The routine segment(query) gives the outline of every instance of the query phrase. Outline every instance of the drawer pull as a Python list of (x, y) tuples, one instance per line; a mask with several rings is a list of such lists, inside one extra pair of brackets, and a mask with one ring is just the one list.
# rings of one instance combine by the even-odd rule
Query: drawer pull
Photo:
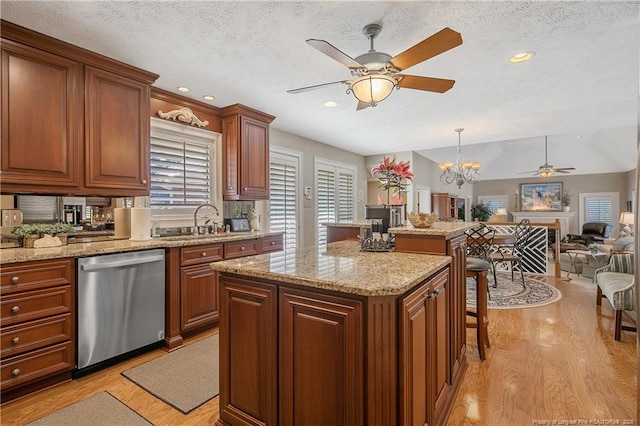
[(207, 255), (207, 253), (206, 252), (202, 252), (201, 255), (202, 257), (206, 257)]
[(245, 249), (245, 248), (243, 245), (240, 249), (242, 250), (240, 251), (244, 251)]
[(14, 276), (11, 278), (11, 282), (14, 283), (14, 284), (19, 282), (19, 278), (18, 276)]
[(14, 376), (18, 376), (20, 374), (21, 370), (17, 368), (11, 371), (13, 372), (11, 374)]
[(144, 178), (142, 181), (142, 184), (146, 184), (147, 182), (146, 178), (145, 180)]
[(20, 338), (19, 337), (15, 337), (12, 339), (12, 343), (14, 344), (18, 344), (20, 340)]
[(273, 247), (275, 245), (275, 241), (273, 241), (270, 243)]
[(15, 305), (16, 306), (12, 306), (11, 309), (12, 313), (18, 313), (20, 310), (19, 306)]

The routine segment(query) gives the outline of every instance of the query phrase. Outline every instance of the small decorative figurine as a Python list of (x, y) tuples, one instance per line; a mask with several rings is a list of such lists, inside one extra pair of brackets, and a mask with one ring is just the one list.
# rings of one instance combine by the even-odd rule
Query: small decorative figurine
[(250, 227), (251, 231), (259, 231), (259, 217), (258, 213), (255, 208), (254, 208), (249, 211), (248, 217), (250, 221)]

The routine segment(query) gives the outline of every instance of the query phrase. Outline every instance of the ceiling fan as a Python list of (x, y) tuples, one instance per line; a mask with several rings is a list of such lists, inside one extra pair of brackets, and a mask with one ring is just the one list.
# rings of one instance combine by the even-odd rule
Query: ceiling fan
[(517, 174), (524, 174), (533, 173), (534, 176), (539, 176), (543, 178), (547, 178), (551, 177), (554, 173), (569, 173), (570, 170), (575, 170), (575, 168), (573, 167), (556, 168), (552, 165), (548, 164), (547, 155), (547, 136), (545, 136), (545, 161), (544, 165), (539, 166), (539, 169), (534, 171), (521, 172)]
[(459, 33), (447, 27), (443, 29), (394, 57), (382, 52), (377, 52), (374, 48), (374, 40), (383, 28), (377, 24), (369, 24), (363, 28), (363, 32), (370, 41), (370, 50), (354, 59), (324, 40), (312, 39), (306, 40), (306, 43), (350, 69), (353, 79), (321, 84), (288, 90), (287, 93), (294, 94), (338, 84), (345, 84), (349, 86), (346, 93), (353, 94), (358, 100), (357, 110), (375, 106), (381, 101), (388, 97), (394, 89), (404, 88), (443, 93), (449, 90), (454, 85), (455, 81), (446, 79), (400, 74), (401, 71), (438, 55), (462, 44), (462, 37)]

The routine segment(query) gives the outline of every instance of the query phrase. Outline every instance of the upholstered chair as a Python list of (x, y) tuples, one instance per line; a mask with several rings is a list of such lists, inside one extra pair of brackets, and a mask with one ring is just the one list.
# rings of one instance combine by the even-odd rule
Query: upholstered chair
[(594, 281), (597, 285), (597, 306), (601, 306), (602, 298), (606, 297), (613, 309), (615, 315), (614, 334), (614, 338), (617, 342), (621, 340), (621, 330), (633, 331), (637, 331), (637, 326), (630, 326), (622, 325), (622, 316), (624, 311), (635, 311), (634, 270), (634, 253), (625, 252), (621, 253), (613, 252), (607, 265), (596, 270), (594, 274)]

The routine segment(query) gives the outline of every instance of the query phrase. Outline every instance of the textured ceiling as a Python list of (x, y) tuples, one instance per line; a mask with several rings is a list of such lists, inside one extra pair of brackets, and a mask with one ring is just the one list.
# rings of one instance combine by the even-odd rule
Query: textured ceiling
[[(155, 86), (177, 93), (176, 87), (182, 85), (192, 88), (187, 96), (200, 100), (205, 93), (217, 97), (211, 104), (219, 106), (241, 103), (277, 116), (271, 126), (365, 155), (413, 150), (437, 161), (454, 158), (457, 136), (453, 129), (462, 126), (463, 157), (483, 161), (482, 179), (515, 178), (518, 171), (534, 170), (544, 162), (544, 134), (549, 135), (549, 163), (561, 167), (577, 167), (576, 174), (626, 171), (634, 168), (637, 140), (640, 23), (638, 1), (628, 2), (319, 2), (114, 2), (98, 1), (66, 2), (4, 1), (0, 4), (2, 18), (161, 75)], [(455, 79), (456, 85), (444, 95), (401, 88), (376, 107), (356, 112), (356, 100), (339, 85), (293, 95), (285, 90), (351, 78), (348, 69), (304, 43), (309, 37), (326, 40), (353, 58), (370, 49), (361, 27), (372, 22), (384, 26), (374, 48), (394, 56), (448, 25), (462, 34), (464, 44), (407, 70), (409, 74)], [(535, 58), (523, 64), (509, 64), (508, 57), (522, 50), (535, 50)], [(340, 103), (337, 108), (326, 108), (321, 104), (329, 99)]]

